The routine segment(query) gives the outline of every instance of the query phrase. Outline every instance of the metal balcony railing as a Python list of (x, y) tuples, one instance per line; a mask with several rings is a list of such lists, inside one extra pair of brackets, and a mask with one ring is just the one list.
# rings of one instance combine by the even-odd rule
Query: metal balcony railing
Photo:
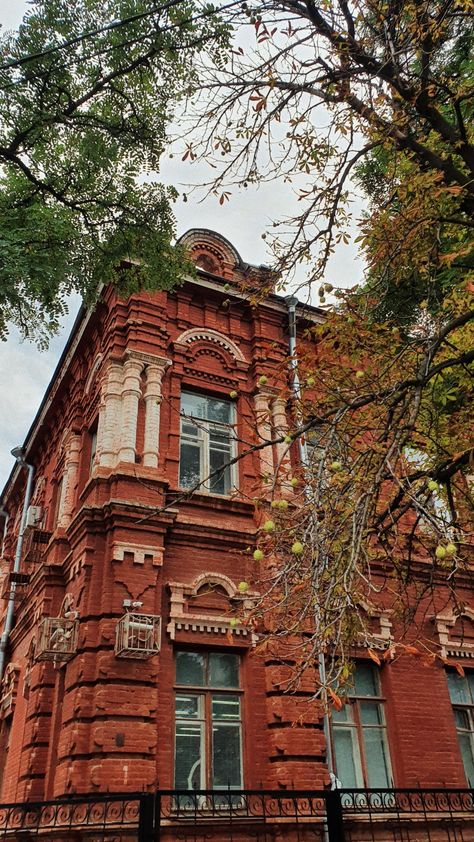
[(0, 805), (0, 840), (21, 840), (40, 839), (46, 842), (66, 842), (84, 840), (96, 842), (246, 842), (365, 842), (474, 842), (474, 790), (419, 789), (307, 791), (237, 790), (191, 791), (162, 790), (152, 793), (77, 796), (50, 801)]

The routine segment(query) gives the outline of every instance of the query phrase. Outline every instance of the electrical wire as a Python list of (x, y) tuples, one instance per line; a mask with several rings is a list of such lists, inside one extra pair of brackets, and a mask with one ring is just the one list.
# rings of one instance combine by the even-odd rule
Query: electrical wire
[[(56, 65), (55, 70), (67, 69), (80, 62), (85, 62), (114, 51), (137, 43), (141, 40), (145, 40), (145, 35), (143, 39), (129, 39), (89, 54), (72, 56), (68, 62)], [(217, 10), (213, 9), (185, 19), (177, 23), (160, 28), (160, 33), (168, 33), (181, 28), (184, 24), (196, 22), (207, 18), (216, 13)], [(27, 79), (23, 78), (11, 81), (6, 84), (0, 84), (0, 92), (26, 84), (30, 84), (36, 80), (42, 78), (43, 74), (39, 72), (29, 75)], [(72, 45), (93, 36), (97, 32), (103, 31), (123, 25), (135, 19), (129, 18), (104, 28), (82, 34), (68, 43)], [(64, 43), (41, 53), (31, 54), (16, 61), (25, 63), (39, 57), (63, 50), (68, 42)], [(141, 13), (140, 17), (143, 18), (155, 14), (183, 1), (181, 0), (175, 0), (163, 6), (157, 6), (145, 13)], [(219, 13), (241, 5), (241, 0), (233, 0), (219, 8)], [(13, 68), (13, 62), (0, 67), (0, 72)], [(46, 71), (50, 73), (49, 66)]]
[(146, 12), (138, 13), (123, 19), (113, 21), (109, 24), (84, 32), (73, 38), (62, 42), (62, 43), (36, 53), (31, 53), (0, 66), (0, 72), (6, 70), (18, 67), (35, 60), (75, 45), (88, 38), (106, 32), (111, 31), (120, 27), (163, 11), (180, 4), (183, 0), (170, 0), (162, 6), (156, 6)]

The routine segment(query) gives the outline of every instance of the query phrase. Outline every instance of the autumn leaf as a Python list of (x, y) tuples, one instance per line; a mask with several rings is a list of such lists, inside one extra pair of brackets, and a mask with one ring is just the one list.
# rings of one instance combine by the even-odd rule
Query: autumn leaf
[(369, 648), (368, 650), (367, 648), (367, 653), (372, 660), (378, 665), (380, 666), (381, 662), (381, 660), (378, 654), (373, 650)]
[(327, 688), (327, 692), (331, 699), (334, 707), (337, 711), (341, 710), (343, 706), (343, 703), (341, 699), (335, 692), (332, 688)]

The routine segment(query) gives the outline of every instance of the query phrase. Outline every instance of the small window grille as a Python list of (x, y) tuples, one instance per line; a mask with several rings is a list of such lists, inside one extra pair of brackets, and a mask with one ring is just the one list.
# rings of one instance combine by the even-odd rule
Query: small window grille
[(78, 619), (70, 619), (63, 617), (47, 617), (42, 620), (39, 627), (38, 644), (36, 655), (37, 660), (53, 660), (66, 661), (73, 657), (77, 649)]
[(126, 613), (119, 621), (116, 628), (116, 636), (115, 653), (117, 657), (147, 659), (160, 652), (161, 616), (132, 613)]

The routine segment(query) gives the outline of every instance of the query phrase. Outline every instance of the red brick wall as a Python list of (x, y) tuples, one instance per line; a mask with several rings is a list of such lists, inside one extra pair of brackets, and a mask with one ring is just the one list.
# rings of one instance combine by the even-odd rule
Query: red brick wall
[[(173, 786), (173, 749), (174, 644), (166, 630), (170, 608), (169, 582), (192, 583), (201, 573), (222, 573), (236, 584), (242, 580), (252, 582), (258, 574), (246, 548), (252, 546), (257, 522), (252, 503), (260, 469), (258, 453), (245, 456), (238, 467), (242, 499), (231, 502), (199, 493), (192, 500), (175, 500), (178, 485), (180, 396), (183, 388), (196, 389), (227, 398), (229, 391), (238, 390), (237, 409), (239, 439), (254, 442), (255, 420), (253, 401), (259, 376), (265, 372), (272, 386), (279, 383), (288, 340), (284, 307), (275, 300), (258, 308), (230, 295), (225, 291), (188, 283), (174, 294), (158, 293), (118, 300), (110, 290), (89, 322), (61, 382), (53, 386), (53, 397), (28, 455), (42, 480), (34, 502), (45, 509), (44, 527), (53, 533), (41, 564), (28, 568), (32, 578), (26, 596), (18, 603), (10, 657), (23, 665), (1, 798), (5, 800), (93, 791), (142, 790)], [(236, 638), (234, 649), (242, 653), (245, 786), (316, 788), (328, 784), (320, 709), (311, 699), (317, 678), (309, 670), (298, 696), (288, 697), (280, 691), (286, 668)], [(383, 666), (382, 685), (386, 698), (390, 745), (396, 786), (463, 786), (464, 779), (444, 671), (407, 655)], [(91, 378), (91, 369), (100, 352), (104, 361), (122, 358), (126, 348), (171, 359), (173, 364), (163, 377), (158, 470), (141, 465), (145, 419), (145, 400), (139, 400), (136, 462), (96, 467), (90, 476), (90, 432), (99, 414), (103, 367)], [(58, 669), (51, 663), (28, 663), (28, 653), (40, 619), (58, 613), (65, 593), (72, 594), (81, 617), (76, 657)], [(117, 659), (114, 654), (115, 625), (124, 612), (123, 599), (141, 600), (144, 612), (163, 616), (162, 648), (160, 654), (147, 661)], [(81, 454), (71, 522), (66, 529), (58, 529), (54, 522), (55, 490), (64, 469), (63, 434), (71, 430), (81, 437)], [(184, 331), (194, 327), (215, 330), (236, 342), (250, 365), (235, 363), (222, 348), (205, 347), (193, 357), (187, 349), (173, 344)], [(230, 646), (222, 633), (189, 632), (178, 634), (179, 646)], [(13, 529), (16, 507), (21, 506), (24, 477), (20, 475), (10, 490), (11, 528), (6, 557), (11, 562), (15, 544)], [(116, 544), (151, 546), (158, 556), (141, 561), (126, 551), (123, 560), (113, 560)], [(433, 624), (425, 617), (424, 633), (433, 636)], [(30, 690), (24, 695), (25, 672)]]

